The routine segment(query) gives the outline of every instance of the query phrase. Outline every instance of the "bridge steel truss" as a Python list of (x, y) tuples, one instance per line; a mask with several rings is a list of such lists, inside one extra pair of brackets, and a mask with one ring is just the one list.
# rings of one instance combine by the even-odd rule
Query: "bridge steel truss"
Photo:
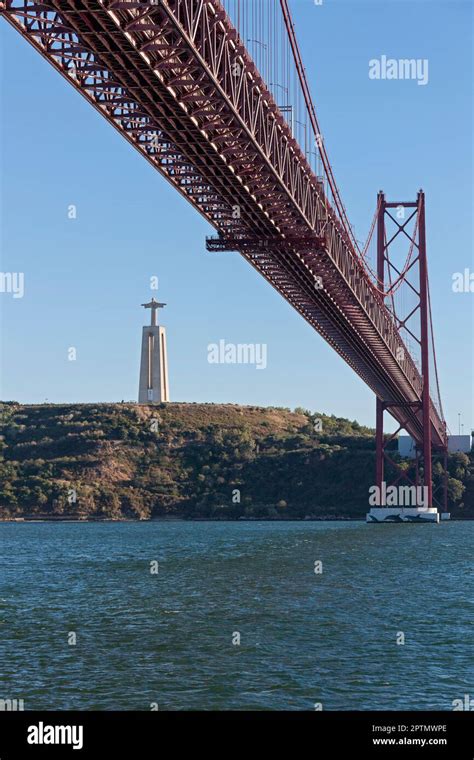
[(0, 14), (160, 172), (218, 231), (217, 239), (207, 241), (209, 250), (236, 250), (314, 327), (376, 394), (379, 401), (423, 448), (428, 429), (434, 447), (443, 448), (446, 444), (445, 423), (432, 402), (426, 401), (429, 390), (402, 339), (397, 323), (351, 242), (345, 224), (324, 194), (322, 179), (316, 177), (233, 24), (219, 0), (71, 0), (40, 2), (34, 0), (7, 0), (0, 3)]

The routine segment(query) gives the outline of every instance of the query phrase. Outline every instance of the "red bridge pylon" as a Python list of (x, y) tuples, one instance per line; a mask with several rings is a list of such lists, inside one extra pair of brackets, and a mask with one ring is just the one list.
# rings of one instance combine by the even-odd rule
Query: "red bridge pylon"
[[(381, 490), (384, 479), (385, 462), (389, 462), (398, 474), (391, 485), (397, 485), (402, 478), (415, 486), (426, 486), (428, 507), (436, 506), (447, 513), (447, 434), (443, 447), (433, 448), (431, 418), (434, 407), (430, 392), (430, 334), (431, 322), (426, 242), (425, 195), (420, 191), (415, 202), (387, 202), (383, 192), (378, 193), (377, 232), (377, 285), (396, 323), (397, 329), (405, 331), (419, 346), (421, 358), (422, 392), (418, 401), (394, 404), (382, 402), (378, 397), (376, 403), (376, 484)], [(399, 409), (416, 410), (421, 423), (422, 434), (415, 442), (414, 478), (389, 455), (387, 447), (404, 428), (402, 422), (393, 434), (385, 438), (383, 430), (384, 411), (390, 412), (395, 405)], [(433, 459), (435, 455), (442, 457), (444, 474), (441, 486), (443, 493), (441, 502), (435, 498), (433, 486)], [(395, 302), (395, 294), (402, 284), (406, 284), (416, 299), (404, 314), (400, 314)], [(408, 239), (409, 251), (405, 264), (401, 267), (396, 265), (391, 253), (394, 247), (400, 243), (400, 238)], [(389, 234), (387, 228), (388, 218), (395, 226)], [(418, 318), (418, 330), (412, 323)], [(408, 231), (409, 224), (412, 231)]]

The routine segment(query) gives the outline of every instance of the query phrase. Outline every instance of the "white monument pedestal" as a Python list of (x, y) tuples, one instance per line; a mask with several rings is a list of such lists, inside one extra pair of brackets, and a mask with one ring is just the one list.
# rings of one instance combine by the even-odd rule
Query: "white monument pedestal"
[(449, 519), (449, 516), (444, 518), (445, 513), (440, 514), (437, 508), (431, 507), (372, 507), (366, 517), (366, 523), (398, 523), (402, 522), (407, 523), (424, 523), (428, 522), (435, 523), (439, 523), (441, 519)]

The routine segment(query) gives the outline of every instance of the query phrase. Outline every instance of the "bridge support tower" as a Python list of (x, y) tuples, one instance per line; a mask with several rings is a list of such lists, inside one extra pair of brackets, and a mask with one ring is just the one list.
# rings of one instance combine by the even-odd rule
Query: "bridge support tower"
[[(402, 479), (417, 487), (422, 485), (426, 496), (425, 505), (429, 508), (438, 507), (440, 511), (447, 514), (447, 437), (446, 447), (434, 453), (432, 445), (430, 410), (430, 372), (429, 353), (430, 333), (429, 322), (430, 318), (426, 243), (425, 194), (421, 190), (415, 202), (387, 202), (383, 192), (378, 193), (377, 236), (377, 277), (379, 290), (385, 293), (385, 300), (391, 299), (390, 309), (396, 321), (398, 330), (403, 327), (420, 346), (421, 370), (423, 381), (421, 400), (405, 404), (387, 404), (376, 398), (376, 484), (382, 494), (385, 480), (385, 465), (387, 461), (398, 475), (390, 485), (397, 485)], [(422, 430), (422, 434), (416, 444), (415, 472), (412, 476), (390, 457), (388, 446), (404, 428), (402, 422), (393, 434), (385, 438), (383, 430), (384, 411), (389, 411), (398, 406), (398, 419), (402, 407), (417, 409)], [(407, 315), (397, 315), (393, 295), (392, 273), (396, 280), (404, 278), (416, 296), (416, 304)], [(399, 236), (407, 237), (414, 254), (408, 262), (407, 271), (400, 271), (390, 256), (390, 249)], [(432, 460), (435, 453), (442, 455), (444, 474), (442, 484), (443, 495), (441, 501), (435, 498), (433, 491), (433, 477)], [(419, 333), (415, 333), (407, 323), (418, 311)], [(409, 281), (407, 276), (418, 264), (418, 278), (415, 284)], [(387, 216), (395, 225), (395, 231), (388, 236), (386, 225)], [(409, 233), (406, 228), (413, 219), (414, 223), (413, 234)]]

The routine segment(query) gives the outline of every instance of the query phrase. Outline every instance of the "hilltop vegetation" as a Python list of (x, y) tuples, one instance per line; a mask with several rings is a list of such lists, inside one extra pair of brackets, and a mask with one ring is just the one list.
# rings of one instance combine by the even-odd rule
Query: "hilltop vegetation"
[[(166, 404), (143, 407), (135, 404), (22, 405), (12, 402), (0, 404), (3, 426), (0, 496), (0, 518), (28, 515), (75, 516), (102, 518), (145, 518), (165, 516), (231, 518), (247, 517), (364, 516), (368, 506), (368, 489), (374, 482), (374, 431), (344, 419), (298, 410), (206, 404)], [(450, 508), (459, 516), (474, 516), (474, 459), (458, 454), (450, 457)], [(441, 466), (434, 464), (435, 480), (440, 481)]]

